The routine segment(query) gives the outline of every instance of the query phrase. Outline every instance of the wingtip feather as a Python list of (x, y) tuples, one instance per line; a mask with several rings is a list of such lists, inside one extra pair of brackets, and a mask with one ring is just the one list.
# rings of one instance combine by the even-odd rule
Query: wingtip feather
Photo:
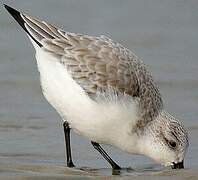
[(4, 6), (6, 9), (11, 15), (20, 25), (21, 27), (22, 25), (22, 28), (26, 31), (27, 31), (24, 24), (25, 23), (21, 16), (21, 13), (15, 9), (5, 4), (4, 5)]
[(29, 32), (25, 26), (25, 22), (21, 15), (21, 13), (15, 9), (5, 4), (4, 5), (4, 6), (6, 9), (11, 15), (19, 24), (27, 33), (41, 48), (42, 46), (43, 45), (39, 42), (33, 37), (32, 36)]

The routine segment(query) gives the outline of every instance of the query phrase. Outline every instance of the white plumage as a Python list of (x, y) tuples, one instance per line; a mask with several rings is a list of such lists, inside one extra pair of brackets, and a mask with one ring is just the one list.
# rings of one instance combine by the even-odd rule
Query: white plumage
[[(84, 136), (96, 142), (109, 144), (109, 142), (118, 147), (122, 147), (120, 143), (126, 143), (123, 139), (122, 132), (131, 131), (131, 127), (136, 123), (137, 119), (137, 106), (135, 102), (132, 98), (127, 95), (122, 95), (126, 97), (120, 97), (121, 100), (116, 99), (115, 95), (110, 92), (107, 98), (105, 94), (106, 101), (104, 103), (103, 99), (96, 101), (92, 100), (78, 84), (74, 81), (69, 73), (62, 64), (59, 63), (56, 58), (45, 52), (36, 45), (36, 57), (40, 74), (41, 82), (43, 93), (46, 98), (54, 108), (58, 111), (62, 118), (68, 121), (70, 125), (75, 131)], [(118, 133), (121, 138), (121, 141), (118, 137)]]

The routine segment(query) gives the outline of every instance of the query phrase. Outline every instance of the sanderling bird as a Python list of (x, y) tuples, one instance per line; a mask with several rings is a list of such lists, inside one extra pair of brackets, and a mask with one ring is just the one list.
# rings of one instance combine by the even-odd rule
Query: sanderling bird
[(184, 167), (184, 159), (188, 146), (188, 136), (186, 131), (181, 122), (166, 112), (163, 108), (163, 104), (160, 92), (147, 67), (133, 52), (116, 42), (105, 36), (96, 37), (73, 33), (66, 32), (46, 22), (31, 17), (5, 5), (6, 9), (26, 32), (30, 39), (36, 51), (36, 57), (40, 78), (43, 93), (48, 102), (55, 108), (62, 118), (64, 127), (66, 147), (67, 163), (67, 167), (74, 167), (71, 151), (70, 140), (70, 129), (89, 139), (94, 148), (109, 162), (113, 169), (120, 169), (119, 165), (113, 161), (100, 145), (101, 144), (111, 145), (124, 151), (133, 154), (145, 155), (166, 166), (170, 166), (175, 169)]

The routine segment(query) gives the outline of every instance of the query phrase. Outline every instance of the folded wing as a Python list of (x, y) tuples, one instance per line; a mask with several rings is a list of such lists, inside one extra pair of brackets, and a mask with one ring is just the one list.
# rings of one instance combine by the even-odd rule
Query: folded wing
[(90, 97), (94, 99), (98, 96), (98, 92), (104, 92), (112, 88), (115, 94), (125, 94), (135, 98), (138, 102), (140, 109), (141, 118), (137, 123), (137, 127), (140, 128), (145, 125), (156, 117), (162, 109), (163, 105), (160, 93), (152, 77), (145, 64), (132, 52), (121, 45), (104, 36), (96, 37), (65, 32), (48, 23), (41, 21), (19, 12), (9, 6), (5, 5), (6, 8), (9, 12), (33, 40), (37, 43), (39, 47), (57, 57), (57, 60), (61, 63), (70, 71), (73, 78), (86, 92)]

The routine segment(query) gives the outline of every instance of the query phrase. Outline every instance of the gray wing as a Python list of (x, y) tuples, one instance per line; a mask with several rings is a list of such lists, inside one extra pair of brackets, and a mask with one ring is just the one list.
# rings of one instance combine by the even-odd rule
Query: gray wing
[(71, 33), (65, 32), (43, 21), (38, 20), (20, 13), (17, 11), (7, 7), (8, 10), (24, 29), (33, 40), (44, 50), (57, 57), (64, 66), (70, 71), (73, 78), (86, 92), (92, 98), (96, 97), (97, 92), (104, 91), (110, 88), (119, 94), (120, 93), (129, 95), (138, 99), (142, 117), (137, 123), (137, 128), (145, 125), (156, 117), (162, 109), (163, 105), (160, 93), (152, 77), (145, 64), (136, 56), (132, 52), (121, 45), (104, 36), (98, 37), (93, 37), (85, 35)]

